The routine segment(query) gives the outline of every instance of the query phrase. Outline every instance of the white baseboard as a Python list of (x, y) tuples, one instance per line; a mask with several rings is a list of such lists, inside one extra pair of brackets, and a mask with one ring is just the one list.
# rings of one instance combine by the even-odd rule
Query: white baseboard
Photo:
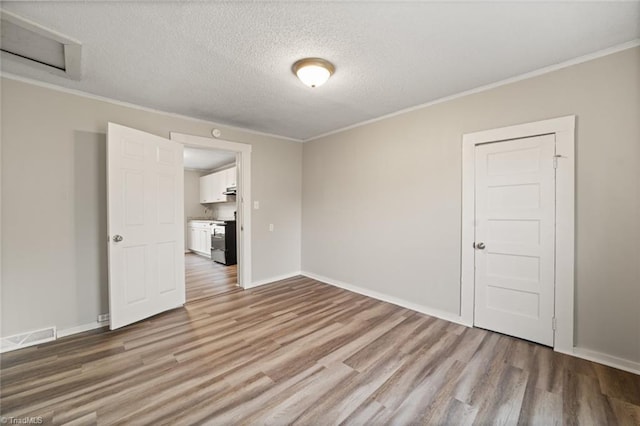
[(302, 271), (301, 274), (307, 277), (372, 298), (406, 308), (418, 312), (458, 324), (470, 327), (473, 325), (465, 322), (460, 315), (418, 304), (393, 296), (343, 282), (336, 280), (307, 271)]
[(59, 338), (68, 336), (100, 328), (109, 325), (109, 321), (104, 321), (100, 322), (96, 321), (94, 322), (77, 326), (65, 329), (62, 329), (57, 332), (57, 337)]
[(254, 281), (248, 286), (244, 287), (245, 289), (249, 289), (268, 284), (278, 281), (298, 276), (303, 274), (299, 271), (298, 271), (288, 273), (276, 276), (266, 279)]
[(572, 351), (558, 351), (558, 352), (573, 356), (587, 360), (632, 373), (640, 375), (640, 362), (637, 362), (625, 359), (599, 352), (579, 347), (574, 347)]

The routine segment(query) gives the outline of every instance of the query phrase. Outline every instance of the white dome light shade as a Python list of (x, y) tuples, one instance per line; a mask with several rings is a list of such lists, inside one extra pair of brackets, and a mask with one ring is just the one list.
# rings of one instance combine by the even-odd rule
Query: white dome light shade
[(306, 85), (311, 87), (315, 87), (319, 86), (323, 84), (328, 80), (330, 76), (330, 72), (325, 68), (315, 65), (308, 65), (298, 70), (297, 73), (298, 78)]
[(314, 88), (320, 86), (325, 83), (334, 72), (335, 68), (330, 62), (320, 58), (306, 58), (300, 60), (293, 64), (292, 70), (303, 83), (308, 86)]

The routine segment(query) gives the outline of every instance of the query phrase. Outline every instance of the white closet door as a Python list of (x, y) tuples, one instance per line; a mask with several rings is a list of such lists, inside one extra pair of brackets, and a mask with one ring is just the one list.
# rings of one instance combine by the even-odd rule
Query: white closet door
[(476, 146), (475, 183), (476, 210), (475, 249), (475, 302), (474, 325), (553, 347), (555, 216), (555, 171), (554, 167), (555, 135), (539, 136), (485, 144)]

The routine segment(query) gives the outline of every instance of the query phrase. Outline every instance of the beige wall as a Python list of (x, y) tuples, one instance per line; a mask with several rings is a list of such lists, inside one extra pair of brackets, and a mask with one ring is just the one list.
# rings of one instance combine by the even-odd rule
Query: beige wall
[[(191, 170), (184, 170), (184, 213), (185, 221), (194, 217), (205, 217), (205, 211), (206, 206), (200, 204), (200, 177), (203, 173), (199, 171)], [(206, 213), (208, 217), (209, 212)]]
[(235, 202), (228, 202), (224, 203), (215, 203), (211, 204), (212, 214), (214, 218), (226, 219), (230, 219), (234, 218), (234, 212), (237, 212), (237, 206)]
[[(194, 120), (136, 109), (3, 78), (1, 95), (2, 129), (2, 302), (2, 337), (51, 325), (66, 329), (94, 322), (98, 314), (107, 312), (105, 137), (107, 122), (111, 121), (168, 138), (171, 131), (208, 137), (213, 126), (220, 128), (226, 140), (252, 144), (252, 191), (254, 199), (261, 200), (261, 208), (252, 213), (253, 281), (259, 281), (298, 271), (300, 266), (301, 194), (301, 166), (302, 144)], [(277, 223), (274, 233), (268, 231), (268, 223)]]
[(537, 77), (406, 113), (304, 144), (303, 161), (303, 199), (302, 266), (305, 271), (455, 314), (459, 312), (460, 286), (461, 157), (461, 137), (465, 133), (568, 115), (577, 114), (576, 263), (576, 340), (577, 346), (640, 363), (640, 163), (640, 48), (635, 48)]

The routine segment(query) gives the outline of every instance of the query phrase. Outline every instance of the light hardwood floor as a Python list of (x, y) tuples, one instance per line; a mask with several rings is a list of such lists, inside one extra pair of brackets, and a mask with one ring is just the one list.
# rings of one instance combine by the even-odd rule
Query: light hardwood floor
[(46, 424), (203, 424), (222, 425), (249, 424), (367, 425), (388, 424), (527, 424), (640, 425), (640, 376), (553, 352), (548, 348), (484, 330), (467, 328), (317, 282), (300, 276), (247, 291), (235, 287), (188, 303), (183, 307), (114, 332), (97, 331), (64, 338), (48, 344), (4, 354), (1, 365), (2, 415), (15, 417), (42, 416)]
[(209, 297), (220, 294), (238, 290), (237, 281), (237, 265), (233, 265), (227, 266), (219, 264), (207, 258), (194, 254), (190, 253), (185, 255), (186, 277), (186, 300), (189, 302)]

